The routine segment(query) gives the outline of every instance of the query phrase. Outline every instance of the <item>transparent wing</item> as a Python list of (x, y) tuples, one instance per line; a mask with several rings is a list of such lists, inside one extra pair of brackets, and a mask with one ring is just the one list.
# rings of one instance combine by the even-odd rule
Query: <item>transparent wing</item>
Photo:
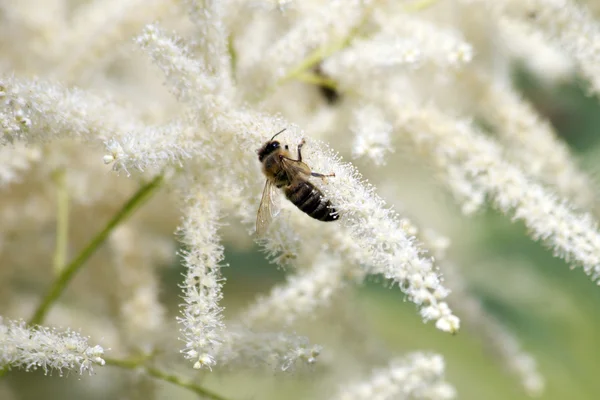
[(274, 187), (271, 181), (267, 179), (264, 186), (263, 193), (259, 207), (257, 215), (256, 226), (256, 232), (259, 237), (264, 236), (274, 216), (274, 211), (276, 211), (276, 206), (273, 199), (273, 191)]
[(311, 171), (310, 167), (306, 164), (300, 161), (291, 159), (284, 156), (281, 160), (281, 166), (286, 172), (291, 182), (292, 179), (299, 174), (302, 174), (306, 176), (311, 176)]

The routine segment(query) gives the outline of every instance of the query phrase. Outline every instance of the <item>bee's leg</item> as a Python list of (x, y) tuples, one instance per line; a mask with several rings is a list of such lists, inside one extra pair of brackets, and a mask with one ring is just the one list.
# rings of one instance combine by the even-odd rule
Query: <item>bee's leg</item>
[(322, 174), (314, 172), (311, 172), (311, 176), (320, 178), (324, 181), (326, 181), (326, 178), (329, 177), (335, 177), (335, 173), (326, 174)]
[(301, 149), (305, 143), (305, 139), (303, 138), (298, 145), (297, 149), (298, 154), (297, 161), (302, 161)]

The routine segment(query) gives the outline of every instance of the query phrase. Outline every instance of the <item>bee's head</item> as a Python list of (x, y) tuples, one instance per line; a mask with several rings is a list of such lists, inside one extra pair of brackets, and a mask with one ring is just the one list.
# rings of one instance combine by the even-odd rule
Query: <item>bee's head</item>
[(281, 146), (279, 142), (274, 140), (269, 140), (271, 141), (266, 142), (261, 148), (257, 150), (259, 161), (262, 162), (265, 157), (276, 150), (281, 147)]
[(284, 129), (277, 133), (259, 149), (257, 151), (258, 157), (260, 162), (262, 162), (265, 157), (271, 153), (275, 151), (281, 147), (281, 145), (279, 141), (274, 140), (275, 137), (285, 131), (285, 129)]

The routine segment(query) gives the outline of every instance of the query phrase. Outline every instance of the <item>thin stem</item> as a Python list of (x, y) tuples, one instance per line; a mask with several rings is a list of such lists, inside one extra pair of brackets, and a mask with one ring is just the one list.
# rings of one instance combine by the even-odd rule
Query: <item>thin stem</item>
[(329, 89), (336, 90), (337, 88), (337, 83), (332, 79), (308, 72), (306, 72), (297, 76), (297, 80), (307, 83), (325, 87)]
[(151, 196), (160, 185), (162, 181), (162, 175), (159, 175), (151, 181), (141, 186), (138, 190), (113, 217), (107, 224), (85, 247), (77, 257), (62, 269), (60, 274), (55, 280), (52, 286), (36, 310), (29, 322), (30, 325), (38, 325), (42, 323), (50, 308), (62, 293), (70, 281), (83, 265), (100, 246), (114, 229), (118, 225), (133, 213), (135, 209)]
[(336, 42), (328, 46), (320, 47), (312, 52), (295, 67), (289, 71), (286, 75), (279, 79), (275, 86), (283, 85), (287, 82), (296, 78), (300, 75), (311, 69), (331, 55), (347, 47), (356, 35), (366, 19), (366, 16), (357, 26), (353, 28), (347, 36)]
[[(312, 52), (295, 67), (290, 70), (286, 75), (279, 79), (275, 85), (266, 92), (271, 93), (275, 88), (292, 80), (301, 78), (308, 71), (319, 64), (325, 59), (335, 53), (349, 46), (353, 40), (359, 33), (368, 20), (377, 3), (375, 0), (365, 12), (360, 22), (351, 29), (349, 33), (338, 41), (331, 44), (320, 47)], [(417, 0), (406, 5), (404, 9), (408, 12), (419, 12), (435, 4), (439, 0)]]
[(56, 195), (57, 209), (56, 236), (56, 242), (53, 260), (53, 269), (56, 275), (59, 275), (62, 269), (64, 268), (66, 261), (68, 241), (69, 213), (69, 196), (66, 183), (66, 173), (64, 167), (55, 172), (53, 178), (56, 184), (57, 197)]
[(167, 373), (157, 368), (144, 365), (144, 359), (137, 360), (137, 359), (124, 360), (108, 358), (104, 358), (106, 365), (127, 369), (142, 369), (149, 375), (157, 379), (174, 384), (175, 385), (191, 391), (202, 397), (215, 400), (229, 400), (224, 397), (200, 386), (183, 377), (176, 375)]
[(230, 58), (230, 62), (231, 74), (233, 80), (235, 81), (236, 77), (237, 63), (237, 53), (234, 44), (234, 39), (232, 34), (231, 33), (228, 37), (228, 41), (227, 42), (228, 46), (227, 47)]
[(368, 20), (376, 2), (375, 2), (369, 6), (360, 22), (353, 27), (347, 35), (336, 42), (318, 48), (311, 53), (295, 67), (291, 69), (288, 73), (277, 81), (274, 87), (267, 91), (267, 94), (274, 90), (274, 88), (296, 78), (314, 67), (331, 55), (347, 47), (362, 28)]

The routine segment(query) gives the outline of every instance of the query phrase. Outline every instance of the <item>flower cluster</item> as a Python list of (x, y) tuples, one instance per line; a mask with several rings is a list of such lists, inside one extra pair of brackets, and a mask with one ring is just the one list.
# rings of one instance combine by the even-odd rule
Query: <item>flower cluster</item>
[(71, 371), (81, 374), (85, 372), (93, 373), (93, 364), (104, 365), (104, 349), (98, 345), (92, 347), (88, 346), (87, 339), (75, 332), (70, 330), (60, 332), (54, 329), (39, 326), (32, 328), (27, 327), (24, 321), (5, 321), (0, 317), (0, 367), (22, 368), (29, 370), (42, 369), (46, 374), (55, 370), (61, 375), (66, 371)]
[(404, 359), (393, 360), (387, 368), (375, 371), (368, 381), (351, 384), (341, 389), (334, 399), (341, 400), (379, 399), (383, 400), (401, 398), (413, 398), (435, 400), (446, 400), (455, 398), (456, 393), (453, 387), (443, 380), (445, 367), (442, 356), (431, 354), (413, 353)]

